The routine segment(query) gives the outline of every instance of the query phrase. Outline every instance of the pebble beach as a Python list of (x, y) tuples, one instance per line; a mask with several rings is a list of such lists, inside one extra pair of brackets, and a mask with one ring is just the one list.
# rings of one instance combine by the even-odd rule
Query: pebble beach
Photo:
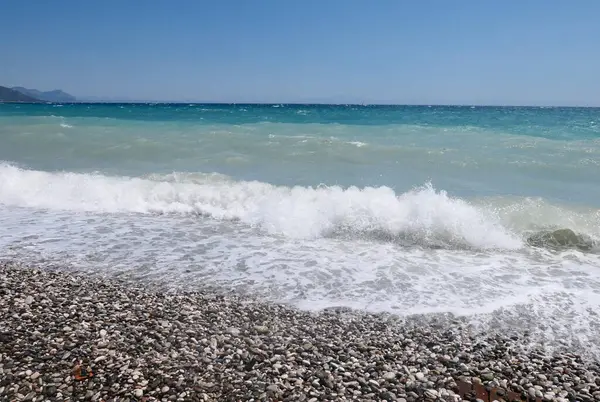
[(518, 335), (491, 334), (483, 337), (462, 320), (447, 315), (403, 318), (388, 314), (369, 314), (343, 309), (328, 309), (314, 313), (219, 293), (213, 290), (190, 292), (165, 292), (135, 284), (5, 262), (0, 267), (0, 400), (5, 401), (302, 401), (358, 400), (363, 401), (449, 401), (478, 400), (477, 392), (464, 393), (465, 384), (493, 391), (494, 399), (530, 398), (542, 401), (600, 401), (600, 366), (598, 362), (565, 352), (549, 354), (540, 349), (521, 347), (527, 342)]

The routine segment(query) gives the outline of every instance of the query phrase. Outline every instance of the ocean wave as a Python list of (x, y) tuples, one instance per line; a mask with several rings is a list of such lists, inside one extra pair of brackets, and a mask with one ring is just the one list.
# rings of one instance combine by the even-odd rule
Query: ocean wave
[[(534, 246), (554, 245), (552, 235), (530, 242), (532, 224), (538, 224), (537, 231), (550, 227), (554, 223), (533, 222), (522, 230), (517, 230), (502, 219), (508, 216), (506, 211), (492, 205), (477, 205), (463, 199), (451, 197), (444, 191), (439, 191), (428, 184), (399, 195), (387, 187), (367, 188), (315, 187), (283, 187), (255, 181), (237, 181), (219, 174), (187, 173), (174, 173), (166, 175), (150, 175), (143, 178), (122, 177), (64, 172), (49, 172), (28, 170), (4, 163), (0, 165), (0, 204), (47, 209), (112, 213), (169, 214), (195, 214), (214, 219), (240, 221), (270, 234), (302, 239), (351, 237), (416, 245), (434, 248), (454, 248), (515, 250), (530, 244)], [(585, 234), (589, 245), (595, 245), (592, 234)], [(567, 246), (577, 243), (570, 240), (561, 245)]]

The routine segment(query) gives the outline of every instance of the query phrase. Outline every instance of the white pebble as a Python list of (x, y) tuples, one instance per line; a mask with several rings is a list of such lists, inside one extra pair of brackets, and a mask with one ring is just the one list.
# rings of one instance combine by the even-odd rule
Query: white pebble
[(396, 376), (397, 375), (393, 372), (386, 372), (383, 374), (383, 378), (388, 381), (394, 379)]

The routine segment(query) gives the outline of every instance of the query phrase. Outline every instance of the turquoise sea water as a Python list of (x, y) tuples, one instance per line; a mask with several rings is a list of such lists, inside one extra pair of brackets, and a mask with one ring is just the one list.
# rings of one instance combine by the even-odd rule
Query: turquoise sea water
[(599, 351), (599, 321), (593, 312), (600, 307), (600, 109), (583, 108), (273, 105), (106, 104), (38, 105), (0, 104), (0, 242), (4, 255), (36, 262), (68, 264), (86, 270), (191, 288), (209, 284), (307, 308), (341, 305), (402, 314), (437, 312), (464, 314), (487, 326), (498, 317), (515, 327), (526, 327), (540, 336)]

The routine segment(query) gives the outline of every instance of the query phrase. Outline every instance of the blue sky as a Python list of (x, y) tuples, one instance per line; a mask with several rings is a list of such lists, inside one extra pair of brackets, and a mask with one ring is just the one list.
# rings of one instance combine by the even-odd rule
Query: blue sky
[(503, 1), (439, 0), (303, 0), (214, 0), (87, 1), (1, 0), (2, 20), (0, 27), (0, 85), (18, 85), (45, 90), (60, 88), (77, 96), (155, 100), (243, 102), (350, 102), (418, 104), (477, 104), (600, 105), (600, 0), (507, 0)]

